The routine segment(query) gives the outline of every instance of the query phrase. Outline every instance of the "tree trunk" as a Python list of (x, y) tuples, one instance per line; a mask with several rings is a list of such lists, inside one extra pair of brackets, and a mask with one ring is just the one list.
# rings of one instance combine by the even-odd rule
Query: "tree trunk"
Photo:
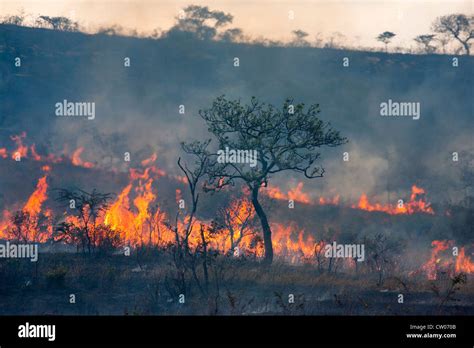
[(252, 203), (258, 216), (260, 220), (263, 232), (264, 245), (265, 251), (265, 260), (264, 258), (265, 263), (271, 264), (273, 260), (273, 251), (271, 234), (271, 230), (268, 221), (267, 217), (263, 209), (258, 200), (259, 186), (255, 186), (252, 190)]
[(463, 42), (463, 45), (466, 51), (466, 55), (468, 55), (469, 57), (470, 53), (470, 46), (468, 42)]
[(468, 42), (463, 40), (457, 36), (455, 36), (455, 39), (462, 45), (466, 52), (466, 55), (470, 56), (470, 46)]

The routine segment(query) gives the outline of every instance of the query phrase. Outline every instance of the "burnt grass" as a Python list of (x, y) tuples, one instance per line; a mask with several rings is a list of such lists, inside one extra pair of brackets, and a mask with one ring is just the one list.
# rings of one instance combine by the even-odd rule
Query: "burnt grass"
[[(319, 271), (314, 264), (292, 265), (279, 261), (268, 267), (255, 260), (237, 259), (221, 256), (214, 257), (208, 266), (209, 280), (207, 290), (201, 290), (190, 272), (186, 272), (183, 283), (179, 281), (171, 253), (166, 251), (148, 251), (138, 257), (134, 252), (131, 256), (117, 255), (88, 255), (68, 253), (43, 253), (36, 263), (25, 260), (1, 259), (0, 264), (0, 314), (5, 315), (456, 315), (474, 315), (474, 289), (472, 276), (448, 297), (448, 292), (453, 281), (447, 276), (429, 281), (424, 275), (390, 274), (381, 286), (377, 285), (377, 276), (371, 272), (358, 271), (330, 273)], [(205, 288), (204, 276), (201, 267), (197, 267), (197, 276), (201, 286)], [(185, 303), (179, 303), (180, 293), (185, 293)], [(404, 296), (404, 304), (397, 303), (399, 294)], [(75, 294), (75, 303), (70, 303), (70, 294)], [(294, 294), (294, 303), (289, 303), (289, 294)]]

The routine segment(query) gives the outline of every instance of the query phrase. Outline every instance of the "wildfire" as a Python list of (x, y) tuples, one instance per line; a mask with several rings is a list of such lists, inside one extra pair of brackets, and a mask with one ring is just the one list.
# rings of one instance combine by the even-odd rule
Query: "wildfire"
[(268, 196), (275, 199), (282, 200), (293, 200), (294, 202), (298, 202), (306, 204), (310, 204), (310, 199), (308, 195), (302, 191), (304, 184), (300, 181), (295, 188), (289, 190), (286, 194), (281, 191), (278, 187), (273, 186), (269, 186), (265, 188), (263, 192)]
[(94, 166), (94, 164), (90, 162), (86, 162), (81, 159), (81, 157), (80, 157), (84, 149), (83, 147), (80, 147), (74, 151), (72, 155), (71, 160), (72, 164), (76, 166), (81, 166), (85, 168), (93, 168)]
[(322, 197), (319, 198), (319, 204), (322, 205), (339, 205), (340, 196), (338, 194), (331, 199), (326, 198)]
[(470, 260), (470, 258), (465, 255), (465, 248), (463, 247), (459, 249), (459, 254), (456, 259), (456, 263), (455, 266), (456, 272), (463, 272), (468, 274), (473, 273), (474, 273), (474, 262)]
[(47, 174), (39, 179), (35, 190), (29, 198), (27, 202), (23, 208), (23, 211), (28, 212), (30, 215), (35, 216), (40, 213), (42, 205), (43, 205), (44, 201), (48, 198), (46, 193), (48, 186), (46, 180)]
[(80, 157), (85, 148), (80, 147), (73, 151), (72, 155), (69, 157), (66, 151), (63, 151), (63, 154), (59, 156), (51, 153), (47, 155), (40, 155), (37, 150), (35, 143), (30, 146), (24, 144), (24, 140), (26, 139), (26, 132), (23, 132), (18, 135), (13, 135), (9, 137), (17, 147), (9, 152), (7, 148), (0, 148), (0, 158), (5, 159), (9, 157), (15, 161), (19, 161), (26, 158), (39, 162), (44, 162), (51, 164), (63, 162), (66, 158), (75, 166), (79, 166), (87, 168), (91, 168), (95, 165), (90, 162), (83, 161)]
[[(150, 157), (140, 161), (141, 168), (129, 168), (129, 181), (102, 215), (97, 217), (96, 225), (104, 225), (116, 235), (124, 245), (136, 246), (146, 244), (165, 246), (176, 242), (176, 233), (189, 227), (188, 243), (192, 249), (202, 244), (202, 231), (209, 247), (224, 253), (234, 253), (237, 246), (239, 255), (251, 255), (261, 258), (264, 254), (263, 242), (260, 236), (260, 226), (247, 223), (256, 217), (247, 193), (231, 202), (228, 208), (227, 220), (222, 230), (218, 234), (210, 222), (200, 220), (195, 216), (192, 223), (184, 208), (176, 228), (171, 228), (169, 218), (159, 205), (156, 187), (159, 178), (165, 176), (173, 179), (182, 184), (187, 184), (186, 177), (177, 175), (170, 175), (155, 165), (158, 156), (154, 152)], [(53, 236), (52, 212), (44, 207), (48, 197), (48, 173), (52, 170), (51, 164), (66, 160), (67, 156), (45, 155), (38, 153), (35, 145), (28, 146), (24, 144), (26, 133), (10, 137), (17, 147), (11, 152), (5, 148), (0, 148), (0, 158), (11, 158), (15, 159), (19, 156), (41, 162), (44, 175), (38, 179), (35, 190), (19, 210), (30, 218), (28, 240), (45, 241)], [(295, 224), (282, 224), (273, 222), (271, 226), (274, 251), (277, 256), (293, 262), (298, 262), (311, 259), (322, 250), (324, 243), (315, 239), (314, 235), (298, 228)], [(379, 211), (391, 214), (410, 214), (421, 213), (434, 214), (430, 204), (425, 201), (423, 189), (413, 185), (411, 189), (410, 200), (401, 207), (370, 202), (366, 194), (362, 194), (357, 204), (351, 207), (369, 211)], [(439, 268), (451, 266), (458, 272), (473, 273), (474, 264), (466, 254), (466, 250), (461, 247), (456, 260), (441, 256), (451, 246), (450, 241), (434, 241), (430, 259), (422, 268), (430, 279), (434, 279)], [(331, 198), (320, 197), (316, 201), (312, 202), (308, 193), (304, 193), (304, 184), (300, 181), (295, 187), (285, 192), (274, 186), (263, 187), (261, 192), (271, 198), (282, 200), (291, 200), (305, 204), (340, 205), (340, 196), (336, 195)], [(14, 228), (12, 220), (15, 214), (10, 211), (4, 211), (0, 224), (0, 238), (11, 238), (11, 232)], [(70, 160), (71, 164), (87, 168), (93, 168), (94, 164), (81, 158), (85, 148), (81, 147), (73, 151)], [(65, 221), (79, 228), (81, 223), (76, 215), (66, 215)], [(176, 198), (177, 204), (183, 196), (181, 189), (176, 187)], [(47, 222), (46, 226), (42, 223), (43, 219)]]
[[(398, 204), (394, 205), (390, 204), (370, 203), (368, 196), (364, 193), (362, 194), (357, 204), (353, 204), (350, 208), (363, 210), (372, 212), (375, 211), (384, 212), (391, 215), (407, 214), (409, 215), (417, 213), (435, 214), (430, 204), (424, 200), (425, 190), (414, 185), (411, 188), (410, 200), (399, 206)], [(271, 198), (279, 200), (293, 200), (296, 202), (307, 204), (312, 204), (308, 194), (303, 192), (303, 184), (301, 181), (297, 186), (286, 193), (282, 192), (278, 187), (270, 186), (266, 187), (263, 191), (264, 194)], [(326, 198), (321, 196), (316, 202), (320, 205), (340, 205), (340, 195), (336, 195), (332, 198)]]
[[(48, 209), (42, 211), (43, 204), (48, 199), (47, 192), (48, 188), (47, 179), (47, 174), (46, 174), (38, 180), (36, 188), (20, 211), (20, 214), (15, 215), (15, 221), (12, 221), (13, 214), (8, 211), (4, 211), (2, 220), (0, 222), (0, 238), (11, 239), (13, 233), (13, 238), (21, 238), (28, 241), (43, 242), (47, 240), (48, 236), (52, 236), (52, 225), (50, 219), (53, 213)], [(49, 220), (44, 225), (42, 220)], [(49, 168), (44, 168), (45, 172), (49, 171)], [(23, 222), (21, 226), (19, 221)], [(18, 222), (17, 226), (13, 225)], [(23, 231), (20, 227), (24, 228)]]
[[(168, 215), (163, 212), (157, 202), (156, 179), (160, 177), (160, 172), (153, 164), (157, 157), (152, 156), (150, 160), (141, 161), (144, 168), (130, 168), (129, 181), (103, 215), (97, 217), (96, 223), (108, 226), (112, 232), (116, 234), (122, 244), (134, 246), (147, 245), (165, 246), (176, 243), (176, 233), (186, 230), (191, 219), (183, 211), (182, 219), (178, 221), (177, 229), (170, 228)], [(202, 228), (208, 247), (223, 253), (232, 253), (236, 255), (252, 255), (259, 258), (264, 256), (263, 240), (259, 237), (259, 225), (248, 223), (256, 216), (248, 196), (244, 195), (232, 201), (227, 210), (227, 220), (218, 234), (209, 222), (195, 217), (190, 227), (188, 241), (190, 248), (196, 248), (202, 243), (201, 234)], [(298, 228), (295, 224), (283, 224), (273, 222), (271, 226), (273, 243), (275, 255), (291, 262), (314, 261), (325, 245), (323, 241), (315, 239), (314, 235)], [(51, 169), (50, 165), (43, 165), (44, 175), (39, 178), (35, 189), (20, 211), (28, 217), (26, 240), (43, 242), (51, 238), (53, 234), (52, 211), (43, 208), (48, 198), (48, 174)], [(459, 248), (459, 256), (450, 256), (448, 250), (454, 245), (454, 241), (433, 241), (430, 258), (420, 269), (431, 279), (436, 279), (439, 270), (451, 272), (464, 272), (470, 274), (474, 273), (474, 263), (468, 255), (465, 247)], [(426, 203), (418, 197), (425, 192), (414, 185), (407, 208), (398, 214), (432, 211)], [(0, 226), (0, 238), (14, 239), (15, 226), (12, 212), (4, 211)], [(294, 189), (283, 196), (296, 198), (303, 197), (302, 201), (307, 202), (307, 197), (302, 192), (303, 185), (299, 185)], [(363, 199), (358, 204), (370, 211), (377, 210), (391, 212), (386, 206), (370, 205), (368, 201)], [(79, 227), (81, 223), (76, 215), (68, 215), (65, 221)], [(336, 196), (331, 200), (320, 199), (320, 204), (338, 204), (340, 198)], [(182, 199), (182, 190), (176, 189), (176, 200)], [(236, 246), (240, 252), (235, 253)]]
[(378, 211), (387, 213), (392, 215), (421, 213), (434, 214), (434, 212), (429, 203), (424, 200), (423, 196), (426, 192), (422, 189), (413, 184), (411, 191), (410, 200), (411, 201), (403, 203), (400, 207), (398, 204), (394, 205), (388, 204), (385, 205), (377, 203), (371, 204), (366, 194), (362, 194), (357, 205), (353, 205), (352, 208), (354, 208), (369, 211)]
[(469, 274), (474, 273), (474, 263), (465, 254), (465, 247), (459, 248), (458, 255), (454, 255), (446, 251), (454, 246), (454, 241), (447, 240), (441, 241), (435, 240), (431, 243), (433, 248), (429, 259), (420, 269), (427, 274), (428, 279), (433, 280), (437, 279), (438, 273), (442, 271), (449, 273), (453, 273), (454, 270), (457, 273), (463, 272)]

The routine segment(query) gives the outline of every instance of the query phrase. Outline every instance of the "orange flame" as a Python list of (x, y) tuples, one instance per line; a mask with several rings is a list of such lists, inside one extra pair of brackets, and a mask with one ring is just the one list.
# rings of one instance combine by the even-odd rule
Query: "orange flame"
[(474, 262), (469, 259), (470, 258), (465, 255), (465, 248), (463, 247), (459, 249), (459, 254), (456, 259), (456, 263), (455, 266), (456, 272), (463, 272), (469, 274), (474, 273)]
[(405, 203), (401, 206), (388, 204), (384, 205), (377, 203), (374, 204), (370, 203), (368, 198), (366, 194), (362, 194), (357, 205), (353, 205), (352, 207), (355, 208), (368, 211), (378, 211), (387, 213), (392, 215), (421, 213), (434, 214), (434, 212), (429, 203), (425, 202), (424, 198), (418, 196), (424, 195), (425, 191), (413, 184), (410, 197), (410, 201)]
[[(28, 225), (29, 229), (26, 233), (25, 237), (30, 241), (38, 242), (42, 242), (46, 241), (48, 237), (52, 235), (52, 224), (50, 223), (47, 227), (46, 234), (39, 230), (38, 222), (39, 222), (38, 218), (42, 210), (43, 203), (48, 199), (47, 192), (48, 187), (47, 180), (47, 174), (46, 174), (38, 180), (36, 188), (24, 205), (21, 211), (28, 214), (29, 218), (29, 223)], [(4, 211), (2, 221), (0, 221), (0, 238), (9, 238), (9, 231), (12, 228), (11, 223), (12, 213), (8, 211)], [(42, 213), (50, 220), (52, 214), (50, 210), (46, 210)]]
[(23, 132), (19, 135), (15, 135), (11, 136), (11, 139), (16, 143), (17, 147), (17, 149), (13, 152), (11, 157), (15, 160), (18, 157), (23, 158), (27, 157), (28, 149), (28, 147), (24, 145), (22, 139), (26, 138), (26, 134), (27, 133)]
[(74, 151), (72, 155), (71, 160), (72, 164), (76, 166), (80, 166), (86, 168), (93, 168), (94, 166), (94, 164), (90, 162), (84, 162), (80, 157), (84, 149), (83, 147), (80, 147)]
[(293, 200), (294, 202), (298, 202), (306, 204), (310, 204), (310, 199), (308, 195), (302, 191), (304, 184), (300, 181), (295, 188), (289, 190), (286, 194), (281, 191), (278, 187), (268, 185), (270, 186), (264, 188), (263, 193), (267, 195), (268, 197), (280, 200)]
[(8, 157), (8, 153), (6, 148), (0, 148), (0, 157), (3, 157), (1, 158), (6, 159)]
[[(474, 273), (474, 263), (465, 254), (465, 247), (461, 247), (460, 246), (458, 256), (450, 255), (446, 251), (454, 245), (454, 241), (447, 240), (443, 241), (434, 240), (432, 243), (433, 248), (429, 259), (421, 268), (427, 275), (428, 279), (433, 280), (437, 279), (438, 273), (442, 271), (452, 274), (454, 270), (457, 273), (463, 272), (469, 274)], [(455, 260), (452, 258), (455, 257)]]

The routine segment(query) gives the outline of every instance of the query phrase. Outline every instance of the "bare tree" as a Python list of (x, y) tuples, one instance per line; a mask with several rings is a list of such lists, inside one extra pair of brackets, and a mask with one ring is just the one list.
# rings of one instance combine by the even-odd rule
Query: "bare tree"
[(364, 237), (364, 244), (367, 248), (368, 258), (367, 262), (372, 271), (376, 272), (378, 276), (377, 285), (382, 286), (389, 271), (391, 271), (395, 264), (395, 258), (401, 249), (402, 245), (401, 241), (390, 238), (390, 236), (383, 232), (377, 233), (373, 236), (368, 236)]
[(426, 34), (424, 35), (420, 35), (414, 38), (414, 41), (418, 43), (426, 53), (432, 53), (435, 51), (436, 47), (430, 44), (435, 40), (435, 35), (433, 34)]
[[(185, 176), (187, 181), (191, 198), (191, 209), (185, 216), (182, 224), (178, 223), (180, 216), (179, 210), (176, 216), (175, 221), (173, 225), (168, 222), (164, 225), (175, 234), (175, 244), (173, 248), (173, 259), (176, 270), (176, 274), (173, 278), (174, 283), (184, 292), (188, 287), (186, 274), (190, 272), (196, 284), (203, 295), (209, 295), (209, 273), (210, 257), (205, 232), (209, 228), (202, 223), (199, 224), (199, 234), (200, 242), (192, 248), (189, 244), (189, 238), (192, 232), (197, 230), (194, 228), (201, 187), (202, 182), (207, 173), (207, 168), (209, 161), (207, 147), (210, 141), (201, 142), (197, 141), (188, 144), (182, 142), (182, 148), (185, 153), (194, 157), (195, 161), (193, 165), (189, 165), (180, 158), (178, 160), (178, 166)], [(198, 274), (198, 268), (201, 264), (204, 279), (202, 282)]]
[(236, 248), (238, 248), (244, 237), (250, 236), (253, 232), (255, 212), (252, 205), (246, 198), (241, 199), (235, 199), (228, 205), (219, 209), (217, 213), (217, 217), (215, 222), (216, 228), (228, 232), (230, 241), (229, 254), (236, 254)]
[(453, 14), (451, 15), (441, 16), (436, 19), (433, 25), (433, 29), (435, 32), (448, 35), (459, 42), (463, 47), (467, 55), (471, 54), (470, 53), (470, 42), (474, 37), (474, 16), (468, 16), (461, 14)]
[(385, 44), (385, 50), (387, 53), (388, 49), (388, 45), (391, 41), (391, 40), (397, 35), (392, 32), (386, 31), (377, 36), (376, 39), (381, 42)]
[[(319, 111), (319, 105), (311, 105), (307, 109), (303, 103), (294, 105), (292, 98), (284, 102), (282, 109), (278, 109), (269, 104), (261, 103), (253, 96), (249, 105), (242, 105), (240, 101), (231, 101), (220, 95), (213, 103), (210, 109), (200, 110), (199, 114), (206, 123), (210, 132), (218, 142), (220, 151), (205, 154), (209, 160), (207, 171), (209, 178), (207, 190), (218, 190), (228, 185), (233, 185), (236, 180), (242, 180), (249, 190), (252, 204), (261, 223), (265, 249), (265, 261), (270, 264), (273, 260), (272, 233), (268, 219), (259, 199), (259, 193), (262, 188), (267, 186), (269, 178), (277, 173), (287, 171), (300, 173), (310, 179), (324, 176), (324, 169), (316, 163), (320, 156), (319, 148), (324, 146), (333, 147), (346, 143), (347, 139), (343, 137), (327, 123), (318, 118)], [(222, 152), (224, 148), (255, 153), (255, 167), (247, 164), (221, 160)]]

